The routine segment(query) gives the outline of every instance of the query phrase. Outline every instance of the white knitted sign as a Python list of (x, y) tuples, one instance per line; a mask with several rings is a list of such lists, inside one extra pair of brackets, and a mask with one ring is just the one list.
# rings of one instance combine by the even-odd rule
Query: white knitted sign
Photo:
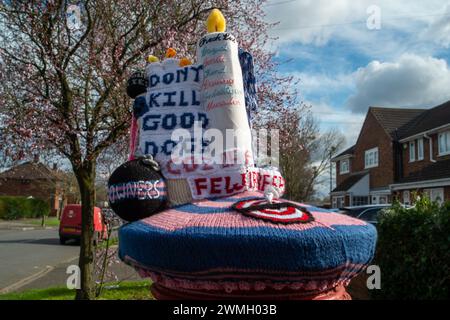
[(196, 176), (188, 177), (187, 179), (194, 199), (201, 199), (213, 197), (219, 197), (228, 196), (245, 191), (258, 191), (263, 193), (269, 188), (276, 188), (278, 191), (278, 196), (281, 197), (285, 190), (285, 180), (277, 169), (273, 168), (267, 169), (251, 167), (247, 168), (243, 168), (229, 172), (225, 172), (204, 176)]
[[(160, 63), (156, 62), (151, 64), (146, 68), (149, 85), (146, 96), (146, 100), (148, 109), (138, 120), (139, 132), (139, 144), (140, 152), (144, 154), (150, 154), (154, 156), (156, 160), (164, 163), (170, 159), (172, 152), (178, 141), (174, 141), (170, 138), (175, 129), (185, 129), (193, 135), (195, 122), (200, 122), (202, 129), (207, 129), (209, 122), (207, 113), (203, 109), (200, 99), (200, 89), (203, 74), (201, 65), (192, 65), (184, 67), (178, 67), (178, 59), (167, 59)], [(200, 137), (199, 144), (202, 146), (191, 147), (201, 151), (203, 144)]]

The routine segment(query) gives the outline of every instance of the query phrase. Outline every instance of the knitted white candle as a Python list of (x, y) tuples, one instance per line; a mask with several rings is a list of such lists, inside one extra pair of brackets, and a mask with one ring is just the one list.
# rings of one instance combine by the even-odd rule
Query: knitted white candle
[(238, 44), (235, 37), (229, 33), (223, 32), (213, 32), (206, 35), (199, 40), (197, 48), (197, 62), (203, 65), (203, 81), (201, 89), (201, 99), (210, 120), (210, 127), (219, 130), (223, 136), (224, 152), (233, 149), (237, 149), (240, 155), (251, 153), (252, 149), (251, 138), (251, 133), (246, 112), (242, 74), (238, 54)]

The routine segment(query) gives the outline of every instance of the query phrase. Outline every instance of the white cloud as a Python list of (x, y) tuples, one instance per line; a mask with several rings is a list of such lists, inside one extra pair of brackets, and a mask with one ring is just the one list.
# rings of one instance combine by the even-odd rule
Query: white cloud
[(446, 9), (446, 14), (437, 19), (429, 25), (429, 27), (421, 34), (421, 38), (425, 40), (430, 40), (446, 48), (450, 48), (450, 5), (448, 5)]
[[(290, 2), (283, 1), (267, 7), (267, 20), (279, 23), (270, 33), (280, 39), (272, 45), (286, 55), (290, 52), (285, 49), (295, 44), (311, 45), (317, 47), (325, 46), (332, 40), (338, 41), (354, 52), (364, 54), (375, 59), (394, 59), (406, 52), (413, 52), (424, 55), (433, 55), (438, 46), (448, 47), (450, 42), (449, 21), (449, 12), (445, 10), (450, 4), (450, 0), (407, 1), (403, 0), (379, 0), (375, 2), (371, 0), (299, 0)], [(381, 9), (381, 30), (369, 30), (366, 23), (369, 16), (367, 9), (375, 3)]]
[(320, 0), (314, 1), (306, 0), (277, 4), (275, 3), (268, 7), (267, 13), (269, 21), (278, 21), (281, 19), (279, 26), (276, 27), (274, 33), (279, 36), (281, 42), (298, 41), (305, 43), (312, 43), (317, 45), (321, 45), (327, 42), (334, 32), (334, 28), (322, 28), (323, 25), (329, 25), (341, 21), (349, 16), (352, 1), (332, 1)]
[(433, 107), (444, 101), (450, 100), (450, 68), (445, 60), (431, 57), (425, 57), (409, 54), (404, 54), (395, 62), (385, 62), (373, 61), (363, 68), (358, 69), (354, 74), (354, 79), (356, 87), (356, 92), (349, 99), (347, 105), (349, 109), (355, 112), (365, 112), (369, 106), (404, 107)]
[(351, 89), (353, 86), (352, 74), (338, 74), (332, 77), (324, 74), (315, 73), (317, 74), (298, 72), (292, 72), (288, 74), (300, 80), (299, 86), (299, 90), (303, 95), (307, 95), (311, 93), (324, 92), (338, 92), (344, 90)]
[[(344, 107), (338, 108), (334, 100), (333, 95), (337, 96), (342, 95), (342, 92), (350, 92), (354, 91), (354, 74), (350, 73), (346, 74), (339, 74), (334, 76), (319, 73), (291, 72), (286, 75), (291, 75), (300, 80), (298, 89), (302, 100), (306, 105), (310, 105), (312, 114), (320, 123), (320, 128), (324, 131), (332, 129), (336, 129), (345, 137), (346, 145), (350, 146), (355, 143), (362, 125), (365, 115), (356, 113), (349, 109)], [(312, 97), (318, 97), (317, 99)]]
[(283, 1), (279, 2), (269, 1), (266, 9), (268, 21), (281, 21), (273, 33), (279, 36), (281, 42), (299, 41), (305, 44), (323, 45), (333, 37), (342, 38), (362, 38), (367, 36), (367, 30), (366, 22), (369, 16), (367, 9), (372, 5), (377, 5), (381, 11), (381, 22), (382, 28), (393, 29), (415, 34), (418, 27), (423, 27), (422, 23), (430, 25), (442, 18), (435, 13), (445, 13), (446, 5), (450, 4), (450, 0), (406, 1), (379, 0), (375, 2), (371, 0), (297, 0), (295, 1)]
[(345, 146), (352, 146), (356, 141), (362, 126), (366, 114), (357, 114), (347, 110), (337, 109), (322, 101), (309, 101), (306, 103), (312, 106), (311, 110), (315, 118), (319, 120), (322, 130), (336, 129), (339, 132), (345, 137)]

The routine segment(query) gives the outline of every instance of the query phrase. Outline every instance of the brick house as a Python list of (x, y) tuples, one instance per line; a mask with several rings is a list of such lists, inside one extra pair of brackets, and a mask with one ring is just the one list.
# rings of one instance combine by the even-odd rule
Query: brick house
[(332, 207), (338, 207), (355, 205), (391, 203), (395, 197), (405, 204), (411, 204), (413, 193), (427, 193), (434, 201), (450, 200), (450, 101), (431, 109), (403, 109), (371, 107), (368, 111), (359, 136), (355, 145), (335, 156), (332, 160), (336, 165), (336, 188), (331, 192)]
[(63, 173), (57, 170), (55, 165), (53, 169), (50, 169), (36, 159), (32, 161), (20, 164), (0, 173), (0, 196), (19, 196), (39, 198), (48, 201), (51, 209), (50, 215), (58, 215), (68, 199), (64, 192), (64, 184)]

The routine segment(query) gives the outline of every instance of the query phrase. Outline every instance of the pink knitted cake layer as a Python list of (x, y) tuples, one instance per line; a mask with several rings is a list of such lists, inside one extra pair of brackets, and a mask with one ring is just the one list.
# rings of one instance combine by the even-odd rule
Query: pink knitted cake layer
[[(195, 227), (225, 227), (229, 228), (268, 227), (276, 229), (293, 230), (301, 231), (319, 227), (324, 227), (333, 229), (332, 225), (349, 226), (362, 226), (366, 224), (365, 222), (345, 215), (333, 214), (326, 212), (311, 211), (315, 219), (313, 222), (306, 224), (277, 225), (267, 221), (251, 218), (234, 211), (223, 212), (219, 211), (215, 212), (214, 209), (222, 209), (230, 207), (232, 202), (228, 201), (220, 201), (202, 200), (192, 204), (192, 212), (197, 208), (211, 208), (209, 213), (200, 213), (187, 212), (181, 207), (180, 209), (174, 208), (166, 210), (156, 215), (141, 220), (142, 223), (169, 231), (174, 231), (186, 228)], [(250, 196), (260, 197), (261, 193), (251, 192), (246, 192), (232, 198), (234, 202), (241, 198), (252, 197)], [(298, 204), (307, 207), (306, 205)]]
[[(230, 292), (238, 290), (243, 291), (260, 291), (268, 289), (282, 290), (286, 289), (316, 292), (326, 291), (341, 285), (347, 286), (352, 278), (364, 269), (367, 265), (355, 264), (348, 264), (334, 269), (326, 270), (319, 272), (302, 272), (290, 273), (285, 271), (269, 275), (263, 271), (259, 272), (254, 270), (237, 270), (233, 269), (215, 270), (209, 270), (205, 272), (201, 272), (181, 274), (178, 272), (148, 270), (150, 269), (141, 265), (129, 257), (125, 257), (126, 262), (134, 267), (142, 278), (151, 278), (153, 282), (158, 283), (168, 288), (177, 289), (200, 290), (210, 290)], [(227, 273), (234, 281), (226, 281)], [(258, 280), (262, 275), (265, 281)]]

